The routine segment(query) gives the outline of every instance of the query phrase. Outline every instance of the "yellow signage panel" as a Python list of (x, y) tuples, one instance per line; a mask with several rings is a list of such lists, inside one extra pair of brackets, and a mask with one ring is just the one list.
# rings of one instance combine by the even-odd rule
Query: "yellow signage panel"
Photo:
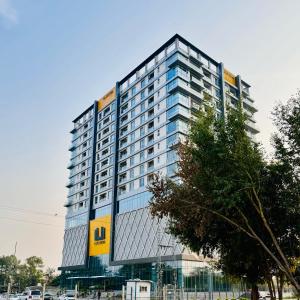
[(233, 74), (229, 71), (225, 69), (224, 70), (224, 80), (233, 85), (236, 85), (235, 76), (234, 74)]
[(115, 99), (116, 95), (116, 91), (115, 87), (113, 88), (101, 98), (98, 101), (98, 111), (102, 110), (103, 108), (109, 104)]
[(89, 238), (89, 256), (95, 256), (103, 254), (109, 254), (110, 250), (110, 233), (111, 219), (111, 215), (107, 215), (102, 217), (101, 217), (91, 221), (90, 220)]

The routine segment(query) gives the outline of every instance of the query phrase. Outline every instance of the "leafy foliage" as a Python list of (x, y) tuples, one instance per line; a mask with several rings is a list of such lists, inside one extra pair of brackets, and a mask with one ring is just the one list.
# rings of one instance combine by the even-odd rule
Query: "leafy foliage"
[(296, 167), (299, 162), (299, 116), (295, 117), (299, 110), (299, 96), (297, 102), (290, 103), (289, 109), (282, 105), (275, 110), (275, 118), (281, 134), (273, 137), (276, 151), (275, 159), (270, 162), (264, 159), (260, 147), (247, 136), (245, 122), (247, 118), (241, 107), (229, 112), (226, 120), (216, 120), (211, 109), (200, 112), (197, 121), (191, 125), (191, 132), (186, 142), (178, 146), (179, 160), (178, 181), (158, 177), (149, 188), (153, 193), (151, 208), (152, 214), (159, 217), (169, 217), (169, 230), (193, 250), (202, 253), (206, 256), (212, 256), (218, 252), (220, 259), (220, 265), (224, 271), (237, 276), (245, 276), (250, 284), (265, 280), (270, 280), (270, 275), (284, 274), (295, 287), (299, 289), (292, 273), (292, 258), (300, 257), (299, 240), (300, 211), (299, 202), (299, 173)]

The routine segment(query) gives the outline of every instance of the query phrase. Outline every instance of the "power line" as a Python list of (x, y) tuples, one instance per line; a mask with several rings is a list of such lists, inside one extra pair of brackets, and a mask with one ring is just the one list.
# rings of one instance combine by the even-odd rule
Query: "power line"
[(1, 217), (1, 219), (4, 219), (18, 222), (29, 223), (40, 225), (51, 226), (58, 227), (62, 227), (62, 226), (54, 224), (46, 223), (32, 221), (19, 219), (12, 218), (6, 217)]
[(0, 209), (4, 209), (18, 212), (23, 213), (29, 213), (34, 214), (47, 216), (60, 218), (64, 218), (65, 217), (56, 213), (50, 213), (39, 211), (26, 209), (14, 207), (9, 206), (5, 205), (0, 205)]

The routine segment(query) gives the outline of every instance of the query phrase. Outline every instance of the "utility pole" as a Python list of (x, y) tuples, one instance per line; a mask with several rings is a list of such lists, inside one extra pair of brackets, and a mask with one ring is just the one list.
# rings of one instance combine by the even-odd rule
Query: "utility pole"
[[(163, 288), (162, 283), (163, 285), (163, 274), (162, 255), (162, 249), (169, 248), (173, 248), (173, 252), (174, 264), (175, 267), (175, 239), (174, 241), (174, 245), (166, 245), (162, 244), (162, 238), (163, 234), (161, 230), (160, 221), (158, 221), (157, 239), (158, 243), (158, 250), (157, 248), (158, 253), (157, 258), (158, 258), (157, 265), (157, 296), (158, 298), (162, 298), (164, 294), (163, 291), (164, 291)], [(177, 282), (177, 270), (175, 270), (176, 274), (176, 276), (174, 276), (174, 278)], [(175, 282), (175, 286), (176, 288), (176, 284)]]
[(16, 241), (14, 249), (14, 256), (16, 256), (17, 246), (17, 241)]

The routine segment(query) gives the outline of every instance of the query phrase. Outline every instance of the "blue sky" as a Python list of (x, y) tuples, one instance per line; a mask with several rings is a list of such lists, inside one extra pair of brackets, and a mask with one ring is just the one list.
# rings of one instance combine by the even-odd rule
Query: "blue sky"
[[(30, 255), (42, 255), (47, 265), (58, 266), (60, 262), (63, 233), (64, 202), (66, 197), (67, 166), (69, 155), (67, 149), (70, 142), (69, 130), (73, 127), (71, 121), (95, 100), (100, 97), (114, 85), (115, 81), (121, 78), (174, 34), (179, 33), (218, 61), (223, 61), (226, 67), (234, 73), (239, 74), (252, 85), (252, 95), (259, 110), (256, 118), (261, 132), (259, 139), (270, 150), (269, 141), (272, 125), (269, 112), (277, 101), (286, 100), (300, 88), (300, 39), (299, 35), (300, 21), (298, 14), (300, 10), (300, 2), (296, 0), (281, 1), (271, 0), (236, 1), (230, 0), (191, 1), (163, 0), (144, 1), (58, 0), (0, 0), (0, 128), (2, 140), (1, 147), (0, 175), (1, 181), (0, 226), (8, 234), (1, 234), (0, 255), (12, 253), (16, 241), (18, 241), (17, 255), (23, 258)], [(57, 217), (47, 216), (46, 212), (50, 214), (58, 213)], [(22, 208), (17, 212), (14, 207)]]

